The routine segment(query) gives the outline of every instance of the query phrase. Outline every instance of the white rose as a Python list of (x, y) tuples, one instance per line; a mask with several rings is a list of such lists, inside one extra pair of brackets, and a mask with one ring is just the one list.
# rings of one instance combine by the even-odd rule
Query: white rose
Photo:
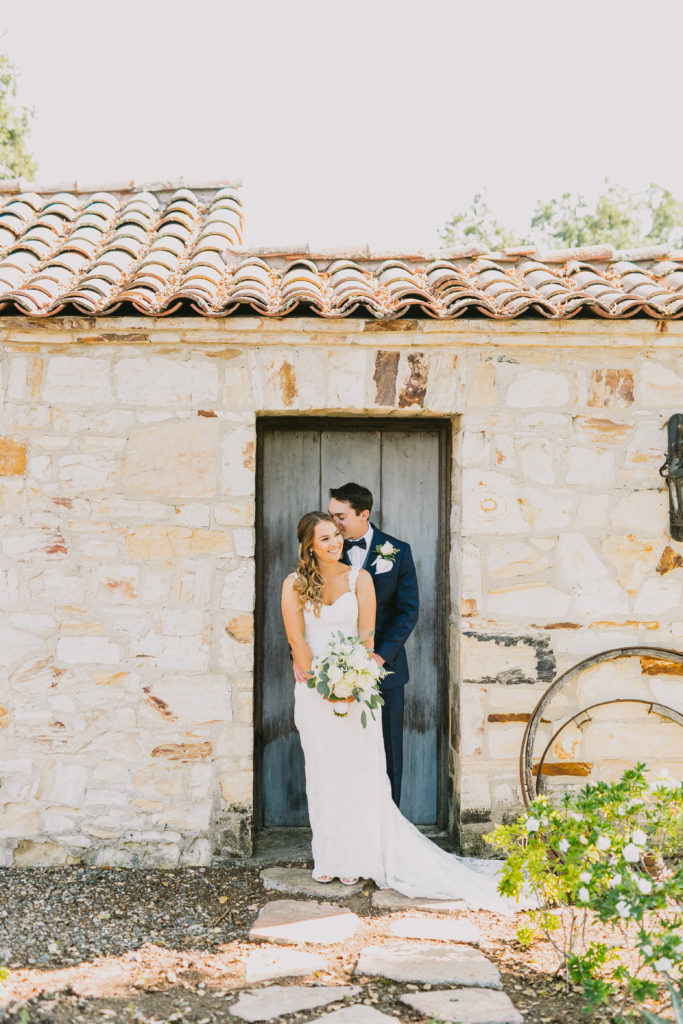
[(673, 964), (671, 959), (667, 957), (662, 957), (655, 961), (653, 966), (655, 970), (664, 973), (668, 973), (671, 971)]
[(620, 917), (625, 919), (631, 916), (631, 908), (629, 903), (625, 900), (621, 900), (617, 902), (616, 907), (617, 912)]
[(622, 881), (622, 874), (618, 872), (614, 874), (609, 882), (609, 887), (614, 888), (620, 885)]
[(368, 666), (368, 670), (370, 674), (374, 680), (378, 679), (380, 675), (381, 667), (374, 659), (370, 659)]
[(633, 843), (628, 843), (623, 849), (623, 855), (625, 860), (630, 863), (636, 863), (640, 862), (641, 852)]
[(647, 845), (647, 837), (645, 833), (641, 829), (637, 829), (633, 832), (632, 839), (633, 843), (639, 846), (643, 846)]
[(534, 832), (538, 831), (540, 824), (540, 820), (534, 817), (529, 817), (526, 821), (526, 826), (527, 832)]
[(641, 894), (648, 895), (652, 892), (653, 885), (651, 880), (641, 877), (637, 879), (637, 886)]
[(343, 675), (342, 669), (336, 664), (331, 664), (328, 670), (328, 679), (330, 684), (334, 685), (342, 679)]
[(592, 873), (585, 871), (580, 873), (579, 877), (581, 881), (585, 882), (587, 885), (592, 879)]
[(609, 849), (610, 845), (610, 841), (609, 837), (602, 835), (598, 837), (596, 844), (597, 849), (601, 851), (605, 851)]
[(650, 957), (653, 953), (653, 949), (652, 945), (648, 943), (642, 946), (642, 951), (646, 956)]
[(391, 556), (394, 552), (394, 547), (390, 542), (386, 542), (378, 548), (380, 552), (383, 556)]
[(585, 887), (581, 887), (578, 892), (578, 899), (582, 902), (589, 902), (589, 890)]
[(558, 844), (560, 852), (566, 853), (569, 848), (569, 843), (566, 838), (562, 838)]
[(335, 685), (334, 692), (337, 697), (344, 698), (351, 696), (353, 691), (353, 682), (350, 680), (348, 675), (346, 675)]

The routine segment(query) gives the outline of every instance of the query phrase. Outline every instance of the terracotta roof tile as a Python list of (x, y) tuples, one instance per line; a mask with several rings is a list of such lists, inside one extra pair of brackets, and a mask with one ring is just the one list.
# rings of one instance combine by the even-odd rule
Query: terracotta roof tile
[(220, 317), (239, 312), (278, 317), (294, 313), (326, 317), (367, 316), (382, 319), (421, 315), (444, 319), (480, 314), (500, 320), (534, 314), (560, 320), (581, 313), (615, 319), (644, 315), (663, 320), (683, 316), (683, 251), (657, 246), (617, 252), (607, 245), (538, 253), (526, 246), (489, 254), (472, 248), (435, 252), (372, 253), (365, 247), (312, 253), (307, 245), (273, 246), (253, 252), (241, 249), (243, 215), (236, 186), (214, 182), (190, 188), (165, 182), (137, 189), (130, 181), (89, 189), (61, 185), (40, 189), (21, 182), (1, 181), (0, 186), (0, 312), (49, 317), (64, 311), (92, 315), (134, 310), (144, 315), (159, 316), (179, 311)]

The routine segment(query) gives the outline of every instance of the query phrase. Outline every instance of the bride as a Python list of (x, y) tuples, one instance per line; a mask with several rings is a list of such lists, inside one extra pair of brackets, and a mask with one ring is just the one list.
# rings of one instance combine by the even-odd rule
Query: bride
[[(464, 900), (471, 908), (483, 908), (510, 915), (520, 906), (497, 893), (497, 862), (464, 860), (440, 850), (401, 814), (392, 799), (386, 765), (380, 716), (367, 714), (367, 728), (361, 726), (361, 703), (348, 704), (348, 716), (337, 717), (333, 705), (305, 683), (295, 684), (295, 721), (304, 751), (307, 800), (312, 831), (313, 879), (325, 883), (338, 876), (344, 884), (354, 884), (359, 876), (372, 879), (381, 888), (392, 888), (409, 897)], [(375, 619), (375, 591), (369, 572), (341, 563), (343, 541), (335, 522), (327, 513), (317, 511), (304, 514), (297, 527), (299, 545), (297, 571), (285, 579), (282, 591), (282, 615), (295, 664), (309, 674), (314, 656), (321, 651), (332, 634), (340, 631), (346, 636), (358, 636), (371, 653)]]

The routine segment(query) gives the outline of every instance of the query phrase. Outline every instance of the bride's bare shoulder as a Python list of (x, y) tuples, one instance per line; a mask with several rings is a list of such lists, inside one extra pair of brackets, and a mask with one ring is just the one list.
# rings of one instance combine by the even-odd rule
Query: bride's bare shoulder
[(284, 579), (282, 589), (284, 593), (288, 593), (294, 591), (294, 585), (298, 575), (294, 572), (291, 573)]

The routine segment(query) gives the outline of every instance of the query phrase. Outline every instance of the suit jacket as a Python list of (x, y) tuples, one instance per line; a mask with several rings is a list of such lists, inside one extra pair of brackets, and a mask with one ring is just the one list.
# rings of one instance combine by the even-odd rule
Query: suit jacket
[[(375, 651), (383, 658), (390, 673), (381, 683), (381, 690), (393, 689), (407, 684), (409, 676), (405, 644), (418, 620), (419, 598), (417, 578), (410, 545), (379, 530), (373, 524), (372, 550), (367, 553), (363, 566), (372, 576), (377, 600), (377, 611), (374, 644)], [(376, 562), (378, 556), (374, 549), (388, 541), (398, 550), (390, 570), (378, 574)], [(346, 550), (343, 555), (343, 561), (350, 564)]]

